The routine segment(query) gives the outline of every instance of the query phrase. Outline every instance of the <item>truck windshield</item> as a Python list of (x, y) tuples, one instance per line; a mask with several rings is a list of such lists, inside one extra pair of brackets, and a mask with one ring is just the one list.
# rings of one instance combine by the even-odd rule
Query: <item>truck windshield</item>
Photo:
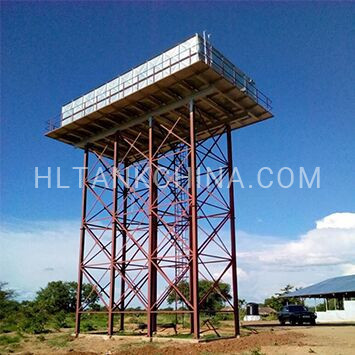
[(296, 306), (289, 306), (289, 311), (294, 312), (300, 312), (307, 311), (307, 308), (303, 306), (299, 305), (301, 306), (294, 305)]

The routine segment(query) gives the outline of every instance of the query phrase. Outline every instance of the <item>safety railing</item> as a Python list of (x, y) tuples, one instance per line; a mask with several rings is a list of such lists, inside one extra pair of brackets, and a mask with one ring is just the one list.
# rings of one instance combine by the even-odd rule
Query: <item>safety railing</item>
[[(102, 92), (85, 102), (85, 101), (71, 108), (72, 112), (70, 115), (64, 112), (47, 121), (46, 131), (49, 132), (83, 117), (101, 108), (127, 96), (157, 81), (162, 79), (185, 67), (189, 66), (193, 63), (201, 60), (209, 65), (236, 86), (247, 95), (252, 98), (255, 102), (264, 106), (267, 110), (271, 110), (271, 100), (259, 90), (255, 87), (254, 82), (239, 69), (208, 43), (204, 46), (200, 36), (199, 41), (194, 45), (179, 52), (174, 56), (164, 60), (143, 72), (129, 78), (118, 86), (113, 87)], [(126, 91), (130, 93), (125, 95)]]
[(229, 80), (242, 91), (253, 99), (257, 103), (263, 106), (270, 111), (272, 108), (272, 101), (264, 94), (259, 90), (256, 87), (253, 80), (251, 79), (217, 50), (210, 45), (208, 43), (203, 53), (206, 64), (207, 63), (223, 76)]

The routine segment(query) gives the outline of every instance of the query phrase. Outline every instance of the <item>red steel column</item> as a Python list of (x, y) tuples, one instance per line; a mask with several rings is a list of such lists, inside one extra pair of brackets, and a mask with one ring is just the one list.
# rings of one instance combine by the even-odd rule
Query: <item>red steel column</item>
[(152, 160), (156, 159), (154, 156), (154, 121), (152, 116), (149, 121), (149, 244), (148, 267), (148, 300), (147, 323), (148, 336), (152, 337), (154, 331), (156, 331), (156, 314), (154, 313), (157, 294), (157, 272), (156, 267), (152, 264), (157, 262), (156, 258), (157, 238), (157, 186), (155, 182), (156, 168), (156, 163)]
[(113, 332), (114, 320), (114, 316), (113, 312), (115, 303), (114, 301), (115, 297), (115, 274), (116, 252), (117, 230), (117, 221), (116, 223), (117, 215), (117, 191), (118, 169), (118, 148), (119, 134), (117, 133), (115, 134), (114, 147), (113, 170), (112, 171), (112, 186), (113, 190), (112, 199), (113, 199), (112, 206), (112, 225), (111, 248), (110, 273), (110, 294), (109, 303), (108, 326), (108, 335), (112, 336)]
[(231, 240), (232, 274), (233, 303), (234, 313), (234, 318), (235, 336), (240, 336), (239, 311), (238, 296), (237, 273), (237, 268), (236, 245), (235, 215), (234, 195), (233, 176), (233, 169), (232, 148), (231, 129), (229, 125), (227, 125), (227, 145), (228, 163), (229, 189), (230, 213), (230, 220)]
[[(126, 258), (126, 250), (127, 234), (125, 229), (127, 228), (127, 213), (128, 199), (127, 201), (128, 195), (128, 189), (126, 183), (128, 184), (127, 175), (127, 165), (124, 161), (124, 171), (123, 178), (124, 182), (123, 187), (123, 211), (122, 222), (124, 229), (122, 229), (122, 245), (121, 280), (121, 299), (120, 308), (121, 312), (125, 311), (124, 310), (125, 304), (125, 272), (126, 264), (125, 266)], [(120, 330), (123, 331), (124, 329), (124, 314), (125, 313), (121, 313), (120, 320)]]
[(80, 332), (80, 317), (82, 285), (83, 277), (82, 269), (83, 269), (84, 248), (85, 242), (85, 230), (86, 216), (87, 194), (87, 188), (88, 166), (88, 157), (89, 153), (88, 151), (88, 147), (85, 147), (84, 154), (84, 160), (83, 165), (84, 171), (83, 175), (82, 198), (82, 216), (80, 232), (79, 258), (78, 273), (77, 295), (76, 306), (76, 315), (75, 332), (77, 338)]
[(190, 226), (190, 242), (192, 249), (192, 294), (193, 316), (193, 331), (195, 339), (199, 338), (200, 333), (199, 316), (199, 308), (198, 285), (198, 243), (197, 210), (197, 194), (196, 171), (197, 170), (196, 157), (195, 124), (194, 113), (194, 102), (191, 98), (190, 105), (190, 172), (191, 200), (190, 209), (191, 213)]
[[(189, 293), (190, 297), (189, 300), (192, 305), (193, 305), (193, 279), (194, 281), (193, 272), (193, 256), (192, 249), (193, 251), (192, 238), (192, 225), (191, 221), (192, 211), (191, 203), (190, 201), (189, 208), (189, 250), (190, 248), (189, 256)], [(191, 155), (189, 153), (188, 158), (188, 165), (189, 171), (188, 169), (189, 179), (189, 194), (192, 195), (191, 182)], [(190, 333), (193, 334), (194, 332), (194, 315), (192, 312), (190, 315)], [(191, 153), (191, 147), (189, 152)]]

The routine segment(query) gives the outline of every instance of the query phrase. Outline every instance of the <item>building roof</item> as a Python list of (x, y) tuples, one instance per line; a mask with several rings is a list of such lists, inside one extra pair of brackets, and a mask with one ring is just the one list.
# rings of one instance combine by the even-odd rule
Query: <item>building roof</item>
[(259, 315), (267, 315), (275, 313), (277, 313), (277, 311), (270, 307), (266, 306), (260, 306), (259, 309)]
[(347, 276), (337, 277), (325, 280), (321, 282), (289, 293), (282, 296), (283, 297), (318, 297), (327, 296), (338, 294), (355, 295), (355, 275), (349, 275)]

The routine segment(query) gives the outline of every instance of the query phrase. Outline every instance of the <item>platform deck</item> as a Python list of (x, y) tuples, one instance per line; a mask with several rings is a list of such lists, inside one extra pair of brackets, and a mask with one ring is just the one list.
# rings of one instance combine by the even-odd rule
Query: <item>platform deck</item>
[[(132, 140), (136, 139), (138, 133), (140, 133), (137, 145), (144, 153), (148, 147), (148, 134), (149, 118), (153, 117), (159, 123), (160, 131), (155, 133), (158, 144), (164, 140), (165, 134), (164, 130), (169, 129), (175, 125), (174, 131), (180, 138), (189, 137), (189, 102), (193, 98), (196, 112), (196, 130), (197, 140), (219, 134), (228, 122), (232, 129), (237, 129), (271, 118), (271, 101), (257, 89), (245, 75), (214, 48), (210, 47), (200, 52), (196, 61), (196, 52), (189, 51), (191, 59), (187, 66), (168, 75), (116, 101), (106, 105), (77, 119), (63, 122), (63, 113), (59, 124), (52, 124), (45, 135), (49, 137), (80, 148), (90, 145), (90, 149), (100, 151), (108, 144), (105, 155), (111, 157), (113, 153), (110, 147), (111, 136), (118, 130), (124, 138)], [(170, 150), (176, 141), (173, 134), (164, 143), (163, 150)], [(122, 139), (122, 156), (127, 151), (128, 145)], [(127, 159), (135, 160), (135, 151)]]

